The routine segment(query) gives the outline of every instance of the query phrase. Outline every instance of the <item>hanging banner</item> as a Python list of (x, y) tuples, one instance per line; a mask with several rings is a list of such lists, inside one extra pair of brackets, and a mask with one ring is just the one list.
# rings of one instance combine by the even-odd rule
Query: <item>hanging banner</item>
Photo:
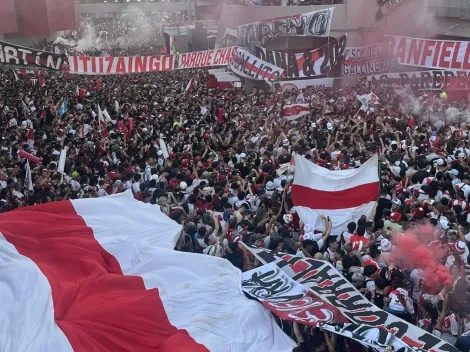
[(93, 75), (127, 74), (136, 73), (170, 71), (175, 69), (175, 55), (155, 55), (153, 56), (117, 57), (98, 57), (76, 56), (68, 56), (68, 62), (69, 66), (68, 69), (70, 73)]
[(274, 263), (293, 280), (310, 290), (323, 301), (339, 309), (343, 315), (347, 317), (350, 322), (360, 327), (361, 335), (369, 337), (374, 336), (374, 340), (381, 345), (387, 345), (388, 331), (399, 338), (400, 342), (393, 346), (397, 351), (405, 345), (409, 346), (410, 350), (431, 351), (459, 351), (455, 347), (418, 327), (380, 309), (368, 300), (328, 262), (319, 260), (301, 258), (296, 256), (285, 254), (274, 254), (269, 250), (247, 247), (262, 264)]
[(346, 47), (343, 69), (343, 75), (367, 75), (382, 72), (390, 69), (395, 66), (396, 60), (391, 58), (387, 54), (388, 52), (386, 43), (380, 43), (361, 47)]
[(250, 296), (258, 300), (281, 319), (296, 322), (308, 326), (319, 328), (356, 340), (362, 344), (382, 350), (387, 346), (393, 346), (395, 351), (405, 351), (410, 348), (395, 336), (383, 329), (369, 329), (357, 324), (351, 324), (338, 308), (324, 301), (311, 291), (295, 281), (274, 263), (270, 263), (243, 273), (242, 278), (242, 290)]
[(310, 114), (310, 109), (309, 104), (294, 104), (290, 105), (284, 105), (282, 109), (282, 115), (286, 120), (293, 121), (303, 116)]
[(392, 73), (362, 77), (361, 80), (369, 82), (373, 85), (385, 83), (393, 86), (405, 88), (412, 88), (426, 90), (470, 90), (470, 71), (430, 70), (427, 71)]
[(286, 53), (274, 51), (258, 46), (255, 47), (255, 55), (260, 58), (283, 69), (284, 70), (283, 79), (296, 78), (313, 77), (327, 74), (337, 66), (341, 64), (344, 60), (344, 56), (346, 48), (347, 36), (345, 35), (331, 42), (327, 45), (315, 50), (302, 53)]
[(469, 42), (461, 41), (452, 41), (436, 40), (413, 38), (385, 35), (388, 41), (390, 54), (396, 58), (399, 64), (420, 67), (439, 69), (466, 70), (470, 70), (470, 47)]
[(237, 52), (238, 47), (234, 46), (233, 47), (223, 48), (212, 50), (203, 51), (197, 52), (185, 53), (181, 53), (178, 57), (178, 62), (177, 69), (195, 68), (215, 66), (228, 66), (233, 56)]
[(0, 63), (19, 67), (20, 66), (26, 66), (32, 68), (39, 68), (53, 70), (61, 70), (63, 67), (65, 56), (57, 54), (41, 51), (36, 49), (28, 48), (5, 42), (0, 41)]
[(291, 16), (287, 16), (250, 23), (238, 27), (238, 33), (237, 44), (246, 46), (253, 42), (258, 42), (264, 45), (268, 43), (277, 36), (281, 35), (298, 36), (308, 36), (325, 37), (329, 36), (334, 7), (320, 10)]
[(379, 9), (376, 14), (376, 20), (379, 20), (386, 16), (395, 10), (396, 8), (409, 0), (377, 0), (378, 5)]
[(319, 79), (304, 79), (285, 81), (280, 81), (274, 84), (274, 89), (280, 89), (283, 91), (294, 89), (298, 90), (311, 88), (315, 89), (322, 88), (332, 88), (335, 78), (321, 78)]
[(232, 71), (240, 76), (255, 80), (265, 80), (268, 84), (273, 84), (278, 81), (281, 77), (283, 73), (283, 69), (264, 61), (257, 57), (252, 55), (246, 51), (238, 48), (230, 64), (230, 67)]

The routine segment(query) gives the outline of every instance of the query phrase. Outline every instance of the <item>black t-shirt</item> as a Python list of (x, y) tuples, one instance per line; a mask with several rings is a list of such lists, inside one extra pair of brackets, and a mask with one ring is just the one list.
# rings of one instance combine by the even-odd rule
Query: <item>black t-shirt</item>
[(236, 164), (233, 168), (239, 170), (242, 178), (244, 178), (249, 175), (250, 171), (251, 171), (249, 167), (246, 166), (246, 164), (240, 163)]
[(391, 209), (392, 205), (392, 202), (389, 200), (385, 198), (379, 198), (377, 202), (377, 206), (376, 210), (375, 221), (376, 222), (382, 218), (383, 210), (387, 209)]
[(225, 259), (229, 260), (232, 264), (233, 265), (241, 270), (243, 270), (243, 259), (241, 255), (237, 252), (233, 252), (235, 253), (226, 253), (225, 258)]

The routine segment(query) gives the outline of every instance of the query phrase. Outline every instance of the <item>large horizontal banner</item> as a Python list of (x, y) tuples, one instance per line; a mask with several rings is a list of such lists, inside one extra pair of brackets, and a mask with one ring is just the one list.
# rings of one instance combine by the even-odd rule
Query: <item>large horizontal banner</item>
[(178, 60), (177, 68), (180, 69), (195, 68), (215, 66), (228, 66), (233, 56), (236, 52), (238, 48), (236, 46), (211, 50), (197, 52), (183, 53), (177, 56)]
[(76, 56), (69, 56), (68, 61), (69, 65), (68, 69), (70, 73), (86, 74), (93, 75), (126, 74), (135, 73), (170, 71), (175, 69), (175, 55), (155, 55), (153, 56), (117, 57), (98, 57)]
[(242, 280), (242, 290), (250, 296), (258, 300), (281, 319), (319, 328), (353, 339), (364, 345), (373, 347), (382, 350), (387, 346), (393, 346), (396, 351), (408, 350), (408, 346), (395, 336), (381, 329), (369, 329), (357, 324), (351, 324), (338, 308), (324, 301), (309, 289), (295, 281), (273, 262), (243, 273)]
[(386, 43), (379, 43), (361, 47), (347, 47), (346, 49), (343, 67), (343, 73), (346, 75), (367, 75), (381, 72), (394, 68), (396, 60), (388, 57), (388, 48)]
[[(382, 346), (389, 345), (395, 347), (395, 351), (402, 351), (403, 345), (409, 346), (409, 350), (430, 351), (458, 351), (455, 347), (418, 327), (380, 309), (368, 300), (328, 262), (319, 260), (301, 258), (296, 256), (285, 254), (273, 254), (270, 250), (251, 248), (249, 249), (262, 264), (274, 263), (293, 280), (310, 290), (319, 298), (326, 303), (338, 308), (341, 312), (355, 327), (359, 326), (359, 332), (353, 337), (363, 336), (366, 344), (374, 342)], [(389, 340), (390, 332), (399, 339)], [(348, 327), (337, 327), (341, 331)], [(268, 289), (265, 293), (269, 293)]]
[(280, 89), (283, 91), (294, 89), (298, 90), (311, 88), (315, 89), (320, 88), (329, 88), (333, 87), (333, 84), (336, 78), (321, 78), (319, 79), (300, 79), (296, 80), (280, 81), (274, 84), (274, 89)]
[(273, 84), (278, 81), (281, 77), (283, 73), (283, 69), (264, 61), (259, 58), (252, 55), (246, 51), (239, 48), (233, 58), (230, 64), (230, 67), (232, 71), (240, 76), (256, 80), (264, 80), (270, 84)]
[(347, 36), (345, 35), (331, 42), (327, 45), (315, 50), (302, 53), (285, 53), (271, 50), (258, 46), (255, 47), (255, 55), (265, 61), (284, 69), (283, 79), (311, 77), (325, 75), (343, 62), (347, 41)]
[(389, 45), (389, 49), (392, 56), (396, 57), (399, 64), (420, 67), (439, 69), (470, 70), (470, 47), (469, 42), (461, 41), (451, 41), (411, 38), (398, 36), (392, 36), (386, 35)]
[(277, 36), (281, 35), (300, 36), (308, 36), (325, 37), (329, 36), (334, 7), (320, 10), (291, 16), (287, 16), (255, 22), (239, 26), (237, 42), (238, 45), (247, 45), (253, 42), (258, 42), (264, 45), (268, 43)]
[(379, 4), (379, 9), (376, 14), (376, 19), (379, 20), (386, 16), (395, 10), (397, 7), (410, 0), (377, 0), (378, 6)]
[(362, 77), (361, 80), (370, 82), (372, 85), (384, 83), (394, 86), (406, 88), (426, 89), (433, 90), (438, 90), (442, 89), (447, 90), (470, 90), (470, 71), (431, 70), (427, 71), (392, 73)]
[(61, 70), (63, 67), (65, 56), (42, 51), (36, 49), (28, 48), (5, 42), (0, 41), (0, 63), (15, 66), (28, 66), (32, 68), (38, 68), (53, 70)]

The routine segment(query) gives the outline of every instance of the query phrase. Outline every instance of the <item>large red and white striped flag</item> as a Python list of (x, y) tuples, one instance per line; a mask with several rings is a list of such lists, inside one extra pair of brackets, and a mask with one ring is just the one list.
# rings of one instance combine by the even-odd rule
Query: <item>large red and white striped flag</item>
[(134, 200), (132, 193), (128, 192), (96, 199), (85, 199), (44, 204), (6, 213), (0, 215), (0, 236), (1, 328), (0, 351), (60, 352), (79, 351), (147, 352), (152, 351), (227, 351), (227, 345), (230, 351), (290, 351), (295, 344), (278, 327), (267, 310), (259, 303), (246, 298), (241, 289), (241, 272), (225, 259), (173, 250), (181, 230), (180, 226), (160, 212), (159, 207)]
[(312, 224), (317, 229), (324, 229), (324, 222), (320, 219), (320, 215), (329, 216), (332, 222), (332, 235), (339, 235), (347, 229), (347, 224), (352, 221), (356, 222), (364, 214), (368, 219), (372, 215), (379, 193), (378, 156), (376, 154), (359, 168), (335, 171), (331, 171), (315, 164), (298, 155), (295, 156), (295, 168), (294, 183), (292, 187), (292, 201), (301, 220), (304, 224)]
[(282, 114), (285, 119), (290, 120), (295, 120), (302, 116), (307, 115), (310, 113), (310, 109), (309, 104), (294, 104), (290, 105), (285, 105), (282, 109)]

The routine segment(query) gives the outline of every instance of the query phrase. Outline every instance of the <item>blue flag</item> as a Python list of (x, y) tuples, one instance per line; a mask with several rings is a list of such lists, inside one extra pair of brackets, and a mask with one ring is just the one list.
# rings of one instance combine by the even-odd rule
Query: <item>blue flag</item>
[(68, 104), (66, 99), (64, 99), (59, 109), (58, 110), (59, 117), (61, 117), (62, 118), (64, 114), (68, 111)]

